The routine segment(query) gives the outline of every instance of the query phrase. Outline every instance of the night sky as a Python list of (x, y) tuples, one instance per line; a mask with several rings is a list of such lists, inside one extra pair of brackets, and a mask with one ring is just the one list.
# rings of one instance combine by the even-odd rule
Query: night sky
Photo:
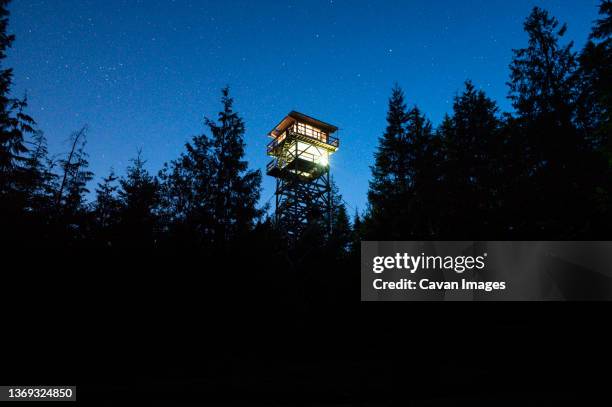
[[(18, 36), (7, 62), (15, 71), (15, 95), (29, 95), (30, 112), (47, 136), (52, 154), (66, 151), (68, 134), (86, 124), (90, 127), (88, 149), (91, 166), (98, 178), (107, 174), (111, 166), (122, 175), (130, 159), (141, 148), (150, 170), (156, 174), (164, 162), (176, 158), (191, 135), (203, 133), (203, 116), (217, 117), (221, 87), (230, 84), (237, 108), (247, 124), (247, 157), (252, 167), (264, 169), (269, 159), (265, 154), (266, 134), (289, 110), (297, 110), (340, 127), (341, 148), (332, 160), (332, 173), (351, 211), (364, 210), (371, 164), (378, 137), (384, 132), (387, 100), (394, 81), (404, 88), (409, 104), (419, 104), (436, 126), (451, 108), (453, 97), (468, 77), (499, 102), (503, 109), (510, 110), (506, 97), (511, 49), (526, 45), (522, 23), (534, 5), (544, 7), (570, 26), (566, 36), (582, 48), (597, 13), (598, 0), (502, 0), (370, 1), (340, 0), (303, 1), (89, 0), (13, 0), (9, 30)], [(274, 184), (270, 177), (264, 176), (263, 203), (272, 197)]]

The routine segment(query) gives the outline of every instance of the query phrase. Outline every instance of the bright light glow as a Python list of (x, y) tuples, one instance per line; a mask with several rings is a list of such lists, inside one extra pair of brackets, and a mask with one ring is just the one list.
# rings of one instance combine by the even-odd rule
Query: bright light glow
[(329, 158), (327, 154), (323, 154), (316, 157), (316, 162), (321, 165), (324, 166), (328, 166), (329, 164)]
[(290, 144), (287, 149), (290, 154), (287, 162), (291, 162), (296, 157), (302, 160), (312, 162), (320, 166), (325, 167), (329, 166), (330, 153), (324, 149), (301, 141), (297, 141)]

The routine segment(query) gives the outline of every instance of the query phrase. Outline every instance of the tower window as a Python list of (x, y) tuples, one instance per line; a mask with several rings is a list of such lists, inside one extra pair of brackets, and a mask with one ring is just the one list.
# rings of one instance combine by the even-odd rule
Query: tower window
[(314, 127), (310, 126), (310, 125), (298, 122), (295, 126), (295, 130), (299, 133), (306, 136), (319, 140), (323, 142), (327, 142), (327, 134)]

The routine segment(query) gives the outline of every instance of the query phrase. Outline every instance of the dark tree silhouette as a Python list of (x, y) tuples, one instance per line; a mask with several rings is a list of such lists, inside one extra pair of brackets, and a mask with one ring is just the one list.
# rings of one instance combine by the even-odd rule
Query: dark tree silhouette
[(168, 239), (175, 242), (181, 246), (200, 247), (210, 245), (214, 238), (214, 205), (212, 201), (213, 192), (214, 166), (213, 148), (211, 140), (205, 135), (199, 135), (192, 138), (192, 141), (185, 146), (186, 151), (177, 159), (165, 165), (159, 175), (161, 191), (161, 204), (160, 202), (162, 220), (165, 230), (169, 234)]
[(372, 169), (373, 179), (368, 193), (369, 209), (366, 219), (366, 237), (370, 239), (391, 240), (401, 240), (409, 236), (421, 236), (425, 238), (432, 235), (435, 231), (432, 200), (438, 187), (438, 176), (439, 143), (433, 133), (431, 124), (416, 106), (407, 112), (402, 90), (396, 85), (392, 91), (387, 118), (388, 127), (379, 141), (378, 149), (375, 154), (375, 163)]
[(586, 141), (595, 149), (598, 154), (592, 161), (601, 163), (598, 167), (593, 168), (594, 188), (588, 196), (591, 215), (588, 224), (588, 232), (590, 236), (597, 235), (604, 239), (612, 225), (612, 162), (612, 2), (606, 0), (601, 3), (599, 12), (602, 17), (596, 21), (589, 41), (581, 53), (579, 59), (580, 65), (577, 77), (579, 82), (578, 99), (577, 125)]
[(605, 41), (605, 40), (609, 40), (612, 35), (612, 1), (608, 0), (602, 0), (601, 5), (600, 3), (599, 14), (603, 17), (597, 20), (592, 32), (591, 37), (592, 38)]
[(42, 131), (37, 131), (33, 136), (30, 142), (29, 152), (24, 163), (24, 167), (26, 179), (25, 186), (25, 192), (28, 199), (28, 203), (25, 208), (28, 212), (46, 217), (52, 215), (55, 193), (57, 190), (57, 176), (54, 172), (55, 163), (49, 158), (48, 154), (47, 141)]
[(352, 238), (352, 230), (344, 201), (335, 182), (332, 179), (332, 226), (328, 244), (330, 250), (337, 256), (337, 260), (344, 260), (349, 251)]
[(359, 261), (360, 252), (361, 248), (361, 242), (363, 239), (364, 234), (362, 218), (356, 209), (353, 219), (352, 226), (352, 234), (350, 246), (349, 251), (350, 257), (357, 261)]
[(260, 195), (261, 172), (248, 169), (248, 163), (244, 158), (244, 137), (245, 129), (243, 121), (233, 109), (233, 100), (229, 94), (229, 89), (222, 89), (222, 100), (223, 110), (219, 112), (217, 121), (206, 118), (205, 122), (213, 136), (200, 135), (193, 137), (191, 142), (186, 144), (186, 151), (176, 160), (166, 165), (159, 175), (161, 182), (161, 210), (163, 222), (171, 240), (179, 241), (182, 246), (207, 247), (214, 245), (217, 250), (226, 250), (233, 242), (243, 238), (250, 233), (263, 212), (257, 206)]
[(59, 185), (55, 195), (55, 220), (60, 236), (57, 242), (63, 242), (67, 245), (84, 241), (88, 238), (87, 221), (89, 214), (89, 210), (86, 200), (86, 195), (90, 192), (87, 185), (92, 179), (94, 175), (89, 169), (88, 155), (85, 151), (87, 130), (86, 126), (71, 135), (69, 139), (70, 149), (66, 156), (58, 161), (58, 166), (61, 172), (58, 178)]
[(103, 179), (98, 185), (96, 189), (96, 199), (93, 206), (96, 234), (95, 239), (99, 241), (105, 246), (112, 246), (119, 221), (122, 207), (122, 203), (118, 195), (119, 184), (118, 179), (113, 169), (111, 169), (109, 175)]
[(13, 42), (15, 37), (7, 32), (9, 12), (7, 7), (10, 1), (6, 0), (0, 0), (0, 218), (1, 222), (6, 228), (4, 234), (21, 233), (19, 222), (23, 220), (23, 210), (28, 204), (27, 191), (33, 189), (33, 185), (27, 185), (28, 182), (32, 182), (31, 174), (26, 173), (24, 167), (28, 150), (24, 136), (34, 133), (35, 121), (25, 113), (27, 102), (26, 98), (21, 100), (11, 97), (11, 89), (13, 77), (13, 72), (11, 68), (4, 68), (2, 65)]
[(440, 184), (440, 164), (441, 156), (440, 151), (441, 147), (440, 140), (433, 132), (431, 123), (416, 106), (409, 111), (406, 129), (408, 136), (408, 145), (409, 157), (408, 166), (409, 196), (405, 203), (405, 210), (408, 218), (399, 223), (405, 236), (412, 236), (417, 239), (426, 240), (438, 235), (439, 212)]
[(248, 161), (244, 160), (245, 148), (244, 138), (245, 128), (243, 121), (233, 109), (233, 100), (229, 94), (229, 88), (222, 89), (222, 101), (223, 109), (218, 115), (217, 122), (206, 117), (205, 121), (212, 135), (213, 177), (210, 181), (212, 185), (211, 198), (214, 205), (213, 215), (214, 227), (214, 237), (217, 247), (226, 249), (228, 240), (236, 239), (251, 230), (256, 220), (261, 216), (262, 211), (256, 207), (260, 196), (261, 184), (261, 174), (259, 170), (248, 170)]
[(498, 108), (494, 101), (488, 98), (483, 91), (476, 89), (472, 82), (468, 81), (462, 94), (455, 96), (452, 116), (445, 119), (439, 130), (444, 156), (443, 171), (444, 175), (443, 186), (445, 203), (441, 233), (447, 238), (472, 240), (477, 234), (482, 238), (493, 231), (499, 208), (501, 198), (501, 189), (504, 183), (502, 156), (502, 145), (500, 137), (501, 122), (498, 117)]
[(595, 171), (588, 144), (576, 129), (574, 122), (576, 115), (576, 58), (572, 49), (573, 43), (559, 45), (568, 28), (543, 10), (535, 7), (523, 26), (529, 37), (528, 47), (514, 51), (514, 58), (511, 65), (510, 97), (517, 112), (517, 131), (523, 132), (530, 148), (522, 152), (531, 178), (530, 187), (521, 192), (531, 198), (524, 202), (529, 209), (526, 213), (526, 233), (533, 237), (550, 238), (568, 238), (579, 233), (587, 221), (588, 209), (586, 198), (595, 187), (589, 176)]
[(567, 30), (566, 24), (560, 25), (559, 21), (545, 10), (535, 7), (524, 23), (524, 28), (528, 36), (528, 47), (514, 50), (514, 57), (510, 66), (511, 74), (509, 85), (510, 89), (510, 97), (519, 116), (536, 121), (544, 118), (557, 120), (554, 123), (560, 126), (567, 125), (571, 118), (574, 82), (573, 75), (576, 68), (575, 54), (572, 50), (573, 42), (560, 46), (559, 41), (563, 38)]
[(87, 169), (89, 168), (88, 155), (85, 151), (87, 131), (87, 127), (84, 127), (74, 133), (69, 137), (70, 150), (64, 158), (59, 161), (59, 166), (61, 169), (61, 179), (56, 196), (56, 205), (61, 211), (63, 215), (69, 218), (84, 210), (85, 200), (85, 194), (90, 193), (86, 185), (93, 177), (93, 173)]
[(607, 155), (608, 159), (612, 159), (612, 116), (612, 1), (603, 1), (600, 7), (601, 19), (596, 22), (589, 40), (579, 57), (580, 66), (578, 76), (579, 83), (578, 124), (585, 133), (586, 138)]
[(127, 168), (127, 175), (119, 181), (121, 187), (118, 193), (121, 204), (120, 214), (122, 237), (121, 246), (150, 248), (154, 246), (156, 237), (157, 223), (156, 213), (159, 202), (159, 181), (146, 170), (145, 162), (139, 150), (137, 157), (131, 160), (132, 164)]
[(387, 120), (387, 129), (379, 140), (378, 148), (375, 154), (375, 162), (371, 169), (372, 173), (368, 194), (369, 207), (368, 224), (368, 237), (374, 239), (382, 239), (386, 232), (389, 239), (396, 237), (398, 233), (394, 233), (396, 222), (395, 221), (402, 205), (402, 200), (407, 197), (408, 185), (408, 170), (407, 166), (409, 153), (408, 149), (409, 145), (405, 128), (408, 117), (403, 90), (396, 84), (393, 89), (388, 105)]

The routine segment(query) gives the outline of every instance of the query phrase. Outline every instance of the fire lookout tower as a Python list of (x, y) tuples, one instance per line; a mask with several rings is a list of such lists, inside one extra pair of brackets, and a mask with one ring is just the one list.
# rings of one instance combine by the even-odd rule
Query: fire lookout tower
[(310, 222), (324, 220), (327, 228), (331, 231), (332, 202), (330, 176), (330, 157), (339, 147), (339, 139), (331, 136), (339, 129), (334, 126), (297, 112), (292, 111), (268, 134), (273, 140), (267, 145), (267, 154), (274, 158), (267, 166), (267, 174), (276, 178), (276, 198), (275, 217), (277, 225), (286, 232), (290, 240), (298, 238)]

